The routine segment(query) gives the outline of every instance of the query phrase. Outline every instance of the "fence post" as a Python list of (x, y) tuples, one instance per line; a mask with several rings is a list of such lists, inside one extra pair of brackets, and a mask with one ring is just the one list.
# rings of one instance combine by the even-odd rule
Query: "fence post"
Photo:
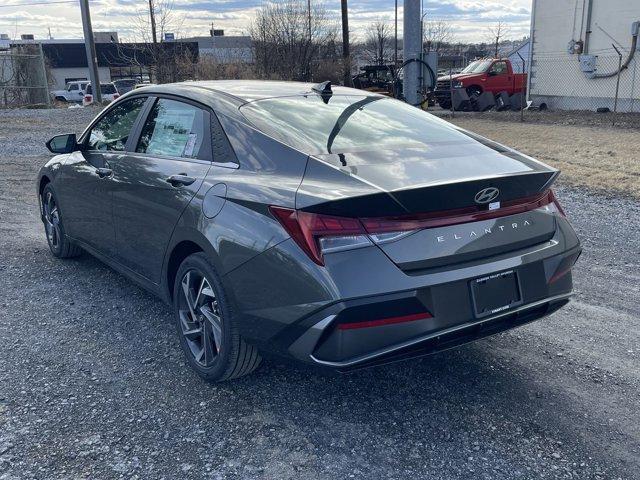
[(452, 115), (452, 119), (455, 118), (455, 109), (453, 100), (453, 87), (452, 70), (452, 66), (450, 65), (449, 73), (450, 81), (450, 99)]
[(47, 75), (45, 62), (42, 44), (40, 42), (38, 45), (38, 52), (40, 59), (41, 74), (44, 83), (43, 87), (44, 91), (44, 95), (47, 107), (47, 108), (51, 108), (51, 98), (49, 92)]
[[(523, 85), (523, 91), (521, 92), (520, 113), (520, 121), (524, 123), (524, 105), (526, 92), (526, 88), (524, 88), (524, 82)], [(520, 51), (516, 52), (519, 58), (521, 59), (522, 63), (522, 73), (524, 76), (525, 72), (525, 67), (526, 67), (524, 58), (521, 56)]]
[(618, 68), (616, 83), (616, 88), (614, 102), (614, 110), (613, 115), (612, 126), (615, 126), (617, 111), (619, 91), (621, 71), (622, 71), (622, 62), (623, 56), (619, 49), (613, 43), (612, 45), (619, 57)]

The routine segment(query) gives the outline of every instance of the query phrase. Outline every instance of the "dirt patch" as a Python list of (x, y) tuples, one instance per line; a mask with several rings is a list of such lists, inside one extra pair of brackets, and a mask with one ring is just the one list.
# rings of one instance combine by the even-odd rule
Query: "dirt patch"
[(640, 143), (640, 116), (624, 116), (626, 123), (622, 126), (611, 127), (608, 116), (596, 116), (585, 113), (585, 124), (576, 124), (578, 120), (577, 113), (568, 116), (564, 113), (528, 113), (525, 123), (520, 124), (518, 114), (496, 112), (491, 114), (462, 114), (453, 119), (444, 114), (439, 115), (455, 124), (530, 155), (562, 171), (562, 182), (576, 186), (593, 188), (632, 196), (640, 199), (640, 161), (638, 160)]

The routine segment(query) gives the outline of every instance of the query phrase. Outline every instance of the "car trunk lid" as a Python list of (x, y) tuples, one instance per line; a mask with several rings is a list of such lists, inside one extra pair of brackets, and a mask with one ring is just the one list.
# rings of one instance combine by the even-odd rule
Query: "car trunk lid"
[(518, 152), (487, 142), (470, 141), (466, 143), (452, 142), (419, 149), (409, 148), (390, 150), (349, 152), (311, 157), (296, 198), (296, 208), (319, 214), (359, 218), (372, 238), (394, 263), (406, 271), (416, 270), (471, 260), (545, 242), (552, 238), (556, 229), (554, 199), (549, 189), (559, 172)]

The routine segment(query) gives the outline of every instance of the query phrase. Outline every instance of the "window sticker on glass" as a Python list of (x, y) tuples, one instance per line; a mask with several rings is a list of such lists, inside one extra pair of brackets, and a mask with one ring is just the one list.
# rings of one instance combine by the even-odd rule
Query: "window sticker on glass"
[(143, 129), (136, 151), (144, 153), (191, 158), (197, 158), (202, 144), (204, 128), (204, 112), (196, 107), (172, 100), (160, 99), (155, 104)]
[(183, 156), (188, 157), (189, 157), (193, 156), (193, 152), (197, 141), (197, 134), (190, 133), (186, 144), (184, 148)]

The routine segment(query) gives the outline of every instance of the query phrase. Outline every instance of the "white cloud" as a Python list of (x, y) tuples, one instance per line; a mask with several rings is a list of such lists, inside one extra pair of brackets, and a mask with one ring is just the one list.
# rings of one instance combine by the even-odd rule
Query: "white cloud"
[[(499, 0), (481, 1), (423, 0), (428, 17), (438, 17), (450, 22), (459, 41), (484, 41), (487, 27), (499, 20), (509, 23), (511, 35), (516, 39), (528, 34), (530, 0)], [(31, 33), (41, 38), (47, 37), (49, 30), (54, 38), (81, 38), (82, 34), (79, 6), (75, 3), (29, 6), (23, 5), (31, 0), (4, 0), (0, 9), (0, 33), (8, 33), (12, 38), (24, 33)], [(178, 33), (182, 35), (206, 35), (213, 21), (216, 28), (223, 28), (229, 35), (246, 33), (259, 0), (174, 0), (176, 17), (183, 17)], [(140, 34), (134, 24), (137, 12), (145, 12), (146, 0), (96, 0), (91, 2), (94, 30), (118, 31), (122, 39), (132, 40)], [(360, 36), (368, 24), (381, 17), (393, 22), (393, 3), (389, 0), (350, 0), (350, 28), (356, 36)], [(329, 0), (328, 7), (339, 22), (340, 14), (337, 0)], [(402, 32), (402, 10), (400, 6), (399, 17), (399, 31)]]

